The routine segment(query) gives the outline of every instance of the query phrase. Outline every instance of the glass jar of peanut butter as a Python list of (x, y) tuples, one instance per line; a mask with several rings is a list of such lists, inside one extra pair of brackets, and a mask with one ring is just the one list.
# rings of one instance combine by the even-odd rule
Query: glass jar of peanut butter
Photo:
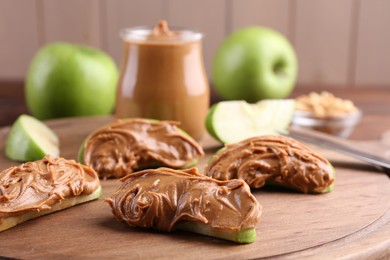
[(169, 29), (166, 21), (161, 21), (154, 27), (142, 27), (125, 29), (120, 33), (124, 43), (124, 50), (117, 96), (116, 117), (120, 118), (129, 117), (138, 117), (162, 120), (172, 120), (180, 122), (180, 127), (194, 138), (199, 140), (205, 132), (205, 125), (204, 121), (209, 107), (209, 87), (203, 61), (201, 41), (203, 36), (201, 33), (183, 29)]

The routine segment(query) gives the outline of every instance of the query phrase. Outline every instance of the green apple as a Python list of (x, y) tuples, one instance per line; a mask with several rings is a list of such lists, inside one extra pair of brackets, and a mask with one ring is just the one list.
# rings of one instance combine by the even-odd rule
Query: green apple
[(25, 97), (28, 109), (33, 116), (39, 119), (44, 119), (64, 117), (98, 115), (106, 115), (111, 113), (115, 106), (118, 75), (117, 67), (111, 57), (101, 50), (92, 47), (67, 43), (50, 43), (40, 49), (33, 59), (27, 74), (25, 86)]
[(212, 78), (215, 89), (222, 99), (229, 100), (245, 100), (252, 103), (264, 99), (282, 99), (287, 97), (293, 89), (296, 83), (298, 66), (295, 51), (289, 41), (282, 35), (278, 32), (268, 28), (260, 27), (247, 27), (233, 33), (228, 37), (224, 41), (219, 47), (213, 61), (212, 74)]
[(291, 123), (295, 109), (295, 100), (291, 99), (286, 99), (282, 100), (263, 100), (251, 105), (245, 101), (224, 101), (214, 104), (210, 109), (206, 117), (206, 128), (212, 136), (223, 143), (235, 143), (251, 137), (263, 135), (274, 135), (278, 134), (278, 131), (286, 130)]
[(7, 136), (5, 148), (5, 153), (8, 158), (12, 160), (24, 162), (29, 161), (35, 161), (41, 159), (46, 155), (59, 156), (59, 140), (56, 134), (42, 122), (33, 117), (26, 115), (20, 115), (13, 124)]

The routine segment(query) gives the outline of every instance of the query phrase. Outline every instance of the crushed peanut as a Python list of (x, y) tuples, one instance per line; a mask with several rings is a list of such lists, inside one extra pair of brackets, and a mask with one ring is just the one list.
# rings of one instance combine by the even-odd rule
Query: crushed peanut
[(303, 95), (296, 98), (296, 110), (303, 111), (312, 113), (318, 117), (324, 117), (333, 115), (337, 115), (353, 113), (357, 111), (356, 107), (351, 100), (343, 99), (336, 97), (332, 94), (328, 92), (324, 91), (320, 93), (312, 92), (307, 95)]

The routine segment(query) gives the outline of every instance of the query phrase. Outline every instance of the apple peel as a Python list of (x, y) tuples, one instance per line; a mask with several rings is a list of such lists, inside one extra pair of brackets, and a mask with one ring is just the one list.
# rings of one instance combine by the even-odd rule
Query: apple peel
[(41, 159), (46, 155), (49, 154), (53, 156), (58, 156), (60, 152), (59, 147), (60, 144), (58, 136), (47, 126), (39, 120), (29, 115), (21, 114), (13, 124), (7, 136), (5, 148), (5, 154), (9, 159), (22, 162), (33, 161)]

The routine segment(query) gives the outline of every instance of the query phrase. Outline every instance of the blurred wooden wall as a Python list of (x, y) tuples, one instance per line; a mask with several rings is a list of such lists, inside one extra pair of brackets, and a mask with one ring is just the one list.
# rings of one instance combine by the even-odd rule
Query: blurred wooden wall
[(390, 87), (390, 0), (384, 0), (247, 0), (87, 0), (0, 0), (0, 81), (23, 80), (30, 61), (40, 46), (52, 41), (66, 41), (87, 44), (103, 49), (113, 56), (119, 65), (122, 52), (122, 47), (119, 32), (122, 28), (141, 25), (151, 25), (162, 18), (167, 19), (169, 23), (199, 30), (205, 33), (204, 46), (205, 65), (209, 74), (213, 56), (218, 46), (229, 33), (244, 26), (259, 25), (271, 27), (281, 32), (291, 41), (297, 52), (300, 66), (299, 70), (298, 85), (318, 87), (348, 87), (371, 86)]

